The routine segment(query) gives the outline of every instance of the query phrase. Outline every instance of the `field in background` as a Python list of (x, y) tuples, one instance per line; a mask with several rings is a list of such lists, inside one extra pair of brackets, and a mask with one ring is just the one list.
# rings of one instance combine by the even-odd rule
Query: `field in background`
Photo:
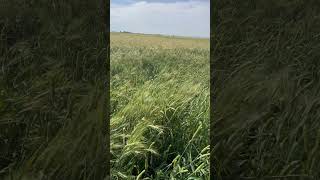
[(111, 139), (112, 167), (111, 171), (113, 178), (127, 179), (131, 178), (144, 179), (168, 179), (172, 178), (181, 179), (196, 178), (209, 179), (209, 59), (209, 40), (203, 39), (180, 38), (124, 33), (111, 33), (111, 110), (112, 114), (111, 123)]
[(161, 35), (137, 34), (139, 33), (124, 33), (112, 32), (110, 42), (111, 40), (111, 46), (132, 47), (139, 47), (160, 48), (166, 49), (181, 48), (188, 48), (209, 49), (209, 39), (192, 38), (184, 37), (167, 36)]

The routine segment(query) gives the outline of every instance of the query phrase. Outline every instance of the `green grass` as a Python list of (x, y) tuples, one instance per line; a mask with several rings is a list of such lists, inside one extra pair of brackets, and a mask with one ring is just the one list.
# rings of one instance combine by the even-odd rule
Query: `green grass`
[(212, 27), (212, 55), (213, 65), (212, 78), (213, 113), (211, 130), (212, 152), (213, 159), (212, 170), (217, 179), (224, 179), (228, 176), (233, 176), (233, 179), (240, 178), (262, 179), (266, 177), (273, 179), (319, 179), (320, 157), (319, 88), (320, 60), (319, 32), (320, 28), (319, 19), (319, 3), (315, 1), (252, 1), (227, 0), (216, 3), (213, 10), (213, 20), (217, 26)]
[(2, 1), (0, 8), (0, 62), (1, 66), (0, 79), (0, 179), (17, 180), (36, 180), (40, 179), (57, 180), (63, 179), (78, 180), (102, 180), (106, 175), (106, 153), (105, 132), (106, 90), (104, 83), (106, 79), (106, 64), (108, 51), (106, 45), (107, 30), (103, 25), (103, 20), (97, 9), (101, 8), (100, 1), (84, 1), (80, 2), (71, 0), (58, 1), (28, 1), (15, 0), (11, 1)]
[[(131, 39), (121, 39), (118, 34), (111, 34), (111, 110), (112, 114), (111, 123), (111, 151), (112, 155), (111, 166), (112, 178), (128, 179), (209, 179), (209, 52), (208, 46), (192, 48), (181, 47), (182, 42), (171, 45), (175, 48), (162, 48), (163, 42), (167, 43), (179, 41), (179, 39), (158, 36), (150, 37), (131, 35)], [(148, 37), (148, 43), (154, 45), (153, 49), (147, 47), (143, 44), (127, 47), (125, 41), (134, 45), (134, 41), (142, 41)], [(164, 42), (163, 38), (169, 39)], [(129, 36), (125, 33), (124, 37)]]

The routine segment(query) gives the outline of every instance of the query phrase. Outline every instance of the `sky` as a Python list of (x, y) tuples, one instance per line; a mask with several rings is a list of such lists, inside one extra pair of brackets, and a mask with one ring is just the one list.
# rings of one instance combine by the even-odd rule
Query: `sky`
[(199, 37), (208, 38), (210, 34), (210, 0), (111, 0), (111, 5), (110, 9), (111, 19), (110, 26), (112, 31), (127, 31), (137, 33), (155, 34), (174, 35), (178, 36)]

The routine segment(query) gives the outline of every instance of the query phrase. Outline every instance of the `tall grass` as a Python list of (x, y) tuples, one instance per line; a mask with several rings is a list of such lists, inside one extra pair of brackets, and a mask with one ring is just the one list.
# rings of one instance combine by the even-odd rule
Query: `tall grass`
[(212, 124), (211, 129), (212, 137), (213, 172), (217, 179), (235, 178), (252, 179), (262, 179), (266, 178), (277, 179), (316, 179), (320, 177), (319, 170), (320, 166), (319, 159), (319, 132), (320, 127), (319, 120), (319, 60), (320, 56), (319, 35), (320, 24), (319, 17), (319, 3), (315, 1), (302, 1), (298, 0), (292, 1), (246, 1), (228, 0), (216, 3), (213, 10), (216, 25), (212, 30), (212, 58), (213, 62), (212, 79), (213, 84), (211, 94), (214, 98)]
[[(209, 72), (209, 49), (201, 48), (192, 49), (180, 47), (166, 49), (159, 47), (147, 47), (143, 45), (127, 47), (123, 42), (116, 41), (111, 47), (111, 110), (112, 114), (111, 123), (111, 175), (115, 179), (209, 179)], [(159, 43), (157, 36), (147, 43)], [(132, 35), (133, 41), (145, 38)], [(113, 38), (111, 33), (111, 42)]]
[(75, 1), (71, 0), (59, 1), (13, 1), (1, 1), (0, 12), (0, 33), (1, 47), (0, 62), (1, 66), (0, 77), (1, 92), (0, 105), (0, 179), (71, 179), (103, 179), (106, 175), (106, 166), (105, 137), (104, 126), (106, 121), (104, 116), (106, 95), (105, 91), (107, 51), (106, 43), (107, 29), (103, 26), (102, 11), (96, 11), (102, 8), (101, 1)]

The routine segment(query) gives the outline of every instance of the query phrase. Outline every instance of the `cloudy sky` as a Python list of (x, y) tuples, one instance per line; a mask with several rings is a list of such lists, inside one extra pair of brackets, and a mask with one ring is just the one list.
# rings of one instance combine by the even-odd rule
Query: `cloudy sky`
[(111, 31), (125, 31), (152, 34), (160, 34), (184, 36), (199, 37), (209, 37), (210, 27), (210, 0), (111, 0)]

